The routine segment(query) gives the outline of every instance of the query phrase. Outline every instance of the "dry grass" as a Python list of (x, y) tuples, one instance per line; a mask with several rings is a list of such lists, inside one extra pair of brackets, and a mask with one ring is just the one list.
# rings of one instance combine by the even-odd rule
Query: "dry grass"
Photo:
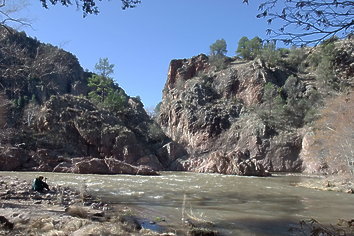
[(354, 220), (347, 221), (345, 220), (339, 220), (337, 224), (338, 225), (329, 225), (327, 226), (320, 223), (314, 219), (309, 219), (311, 220), (304, 220), (300, 221), (298, 225), (289, 229), (290, 230), (288, 231), (301, 233), (302, 235), (321, 236), (334, 236), (341, 235), (345, 236), (354, 235)]
[(203, 213), (199, 213), (199, 214), (194, 213), (193, 208), (191, 203), (189, 203), (189, 212), (186, 211), (186, 209), (187, 199), (186, 194), (184, 194), (182, 206), (182, 222), (185, 226), (189, 227), (188, 234), (189, 235), (218, 235), (218, 232), (212, 229), (214, 227), (214, 223), (210, 221), (207, 220), (205, 215)]

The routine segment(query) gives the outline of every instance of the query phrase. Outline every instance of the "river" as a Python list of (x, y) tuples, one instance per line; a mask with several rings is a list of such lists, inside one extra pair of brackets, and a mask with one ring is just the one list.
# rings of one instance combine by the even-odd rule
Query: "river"
[[(311, 178), (299, 175), (278, 175), (266, 178), (254, 177), (247, 177), (213, 174), (203, 174), (180, 172), (162, 172), (162, 176), (101, 175), (85, 175), (54, 173), (40, 173), (48, 178), (49, 185), (64, 185), (79, 188), (86, 184), (87, 190), (106, 201), (133, 206), (148, 212), (150, 219), (163, 218), (177, 225), (181, 222), (183, 207), (186, 214), (192, 214), (198, 218), (213, 222), (223, 235), (258, 235), (262, 236), (279, 235), (298, 235), (288, 231), (292, 224), (297, 224), (300, 220), (313, 218), (324, 224), (336, 223), (338, 219), (354, 219), (354, 194), (349, 194), (316, 190), (294, 186), (300, 182)], [(40, 174), (33, 172), (1, 172), (0, 174), (15, 176), (29, 180)]]

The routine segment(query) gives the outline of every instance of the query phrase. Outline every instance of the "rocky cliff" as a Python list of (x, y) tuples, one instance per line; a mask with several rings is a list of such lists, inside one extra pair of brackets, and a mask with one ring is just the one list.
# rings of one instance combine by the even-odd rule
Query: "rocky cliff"
[(2, 124), (0, 155), (0, 170), (25, 170), (112, 174), (120, 173), (141, 174), (156, 174), (156, 170), (165, 170), (174, 159), (184, 154), (183, 148), (166, 137), (159, 127), (146, 113), (139, 99), (130, 97), (120, 88), (114, 85), (116, 90), (123, 96), (124, 104), (119, 110), (112, 112), (91, 102), (87, 97), (89, 90), (87, 78), (92, 74), (84, 71), (75, 56), (59, 48), (44, 44), (21, 33), (0, 28), (0, 81), (2, 93), (1, 100), (1, 116)]
[[(306, 120), (315, 107), (319, 107), (323, 97), (329, 96), (328, 87), (323, 86), (323, 81), (318, 76), (318, 65), (312, 67), (313, 58), (324, 51), (325, 45), (317, 48), (297, 49), (284, 54), (277, 64), (273, 65), (263, 58), (247, 61), (237, 58), (224, 58), (222, 67), (204, 54), (188, 59), (172, 60), (169, 67), (168, 75), (163, 94), (158, 121), (162, 128), (171, 139), (185, 146), (189, 154), (184, 158), (179, 158), (172, 164), (171, 168), (177, 170), (184, 170), (200, 172), (213, 172), (229, 174), (264, 175), (265, 171), (288, 172), (299, 172), (305, 170), (308, 159), (300, 158), (300, 153), (303, 148), (303, 136), (309, 124)], [(337, 84), (345, 84), (346, 91), (353, 89), (353, 40), (346, 40), (335, 45), (334, 71)], [(341, 93), (339, 89), (332, 89), (330, 94)], [(272, 96), (269, 95), (269, 87), (273, 88)], [(296, 55), (298, 62), (298, 68), (294, 63)], [(297, 55), (301, 52), (301, 58)]]
[[(0, 124), (2, 128), (0, 134), (0, 170), (26, 170), (108, 174), (126, 173), (135, 174), (157, 174), (157, 170), (177, 170), (231, 174), (267, 176), (269, 171), (282, 172), (298, 172), (302, 171), (330, 173), (354, 170), (342, 167), (354, 162), (350, 155), (352, 148), (346, 148), (347, 153), (333, 152), (327, 149), (325, 157), (317, 158), (322, 153), (323, 147), (314, 145), (319, 135), (324, 136), (319, 130), (329, 127), (334, 130), (336, 124), (350, 122), (342, 117), (326, 115), (332, 119), (322, 119), (328, 112), (322, 110), (327, 107), (335, 107), (340, 103), (341, 110), (335, 113), (352, 117), (350, 110), (354, 85), (354, 39), (327, 42), (315, 48), (302, 48), (282, 51), (274, 57), (276, 50), (266, 57), (262, 55), (249, 61), (238, 58), (211, 58), (203, 54), (189, 59), (171, 60), (157, 123), (147, 115), (140, 100), (129, 96), (116, 84), (112, 88), (118, 95), (119, 109), (111, 110), (87, 98), (92, 89), (88, 84), (88, 79), (93, 73), (84, 72), (75, 56), (63, 50), (27, 37), (24, 33), (0, 28)], [(335, 139), (343, 147), (348, 143), (354, 143), (353, 136), (349, 131), (344, 139)], [(331, 167), (338, 163), (331, 155), (339, 156), (341, 165), (337, 168)], [(343, 133), (346, 127), (336, 127)], [(338, 96), (342, 99), (332, 100)], [(330, 101), (344, 101), (335, 103)]]

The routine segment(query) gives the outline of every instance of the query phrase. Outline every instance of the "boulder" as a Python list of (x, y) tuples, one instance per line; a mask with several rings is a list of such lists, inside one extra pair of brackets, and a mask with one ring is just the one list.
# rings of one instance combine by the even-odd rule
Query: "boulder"
[(0, 216), (0, 227), (1, 227), (6, 230), (12, 230), (14, 227), (14, 223), (10, 222), (6, 217), (2, 216)]
[[(100, 159), (107, 158), (113, 158), (135, 166), (140, 165), (146, 165), (151, 167), (156, 170), (163, 170), (168, 164), (170, 158), (168, 152), (163, 152), (159, 151), (164, 145), (170, 141), (162, 131), (156, 136), (150, 134), (150, 129), (154, 124), (152, 120), (148, 117), (142, 107), (141, 102), (134, 99), (129, 99), (128, 103), (131, 107), (126, 109), (126, 114), (115, 115), (105, 110), (100, 110), (86, 99), (69, 95), (63, 96), (52, 96), (42, 109), (42, 116), (36, 121), (36, 128), (49, 138), (48, 143), (56, 142), (55, 146), (60, 148), (55, 149), (57, 155), (76, 156), (88, 156)], [(84, 168), (79, 172), (87, 172), (83, 169), (91, 169), (88, 162), (80, 163), (77, 168)], [(105, 166), (98, 163), (97, 173), (106, 172)], [(59, 164), (60, 163), (56, 163), (53, 168)]]
[(72, 169), (72, 172), (82, 174), (120, 174), (141, 175), (157, 175), (159, 174), (148, 166), (134, 166), (124, 162), (111, 158), (102, 159), (92, 158), (94, 159), (85, 160), (75, 163)]
[(302, 172), (302, 160), (299, 158), (302, 147), (302, 136), (297, 134), (291, 133), (280, 133), (279, 135), (270, 140), (269, 145), (266, 150), (266, 154), (264, 159), (262, 161), (263, 165), (269, 170), (275, 172)]
[(264, 177), (266, 176), (270, 176), (270, 172), (266, 171), (261, 162), (254, 159), (241, 160), (243, 159), (241, 157), (243, 154), (239, 152), (233, 152), (228, 154), (224, 154), (220, 152), (214, 152), (206, 158), (193, 159), (189, 160), (184, 163), (184, 167), (188, 170), (203, 173), (218, 173), (231, 175), (250, 176), (260, 176)]
[(163, 170), (164, 168), (158, 158), (154, 155), (148, 155), (139, 159), (136, 163), (139, 167), (140, 165), (145, 166), (149, 166), (151, 169), (156, 170)]
[(93, 158), (93, 159), (82, 161), (79, 162), (74, 165), (73, 171), (74, 173), (83, 174), (110, 174), (110, 171), (107, 165), (103, 159), (101, 159)]
[(158, 172), (152, 169), (151, 167), (142, 165), (136, 166), (134, 166), (112, 158), (109, 158), (105, 159), (105, 162), (108, 167), (110, 171), (110, 174), (123, 174), (142, 175), (158, 175)]

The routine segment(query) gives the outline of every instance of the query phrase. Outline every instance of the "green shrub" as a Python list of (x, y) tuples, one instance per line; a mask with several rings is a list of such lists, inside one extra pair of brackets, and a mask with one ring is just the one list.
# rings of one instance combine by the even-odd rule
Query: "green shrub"
[(280, 64), (281, 60), (282, 60), (281, 55), (281, 51), (276, 49), (276, 43), (271, 41), (264, 44), (262, 48), (260, 53), (261, 59), (269, 64), (269, 65), (274, 67)]
[(294, 72), (304, 72), (307, 66), (307, 64), (306, 60), (308, 56), (306, 52), (305, 48), (300, 48), (292, 47), (289, 51), (289, 52), (286, 62), (287, 60), (287, 66), (291, 68)]
[(221, 55), (213, 55), (209, 57), (209, 62), (211, 66), (215, 66), (217, 71), (221, 70), (226, 69), (228, 64), (227, 62), (227, 58), (225, 56)]

